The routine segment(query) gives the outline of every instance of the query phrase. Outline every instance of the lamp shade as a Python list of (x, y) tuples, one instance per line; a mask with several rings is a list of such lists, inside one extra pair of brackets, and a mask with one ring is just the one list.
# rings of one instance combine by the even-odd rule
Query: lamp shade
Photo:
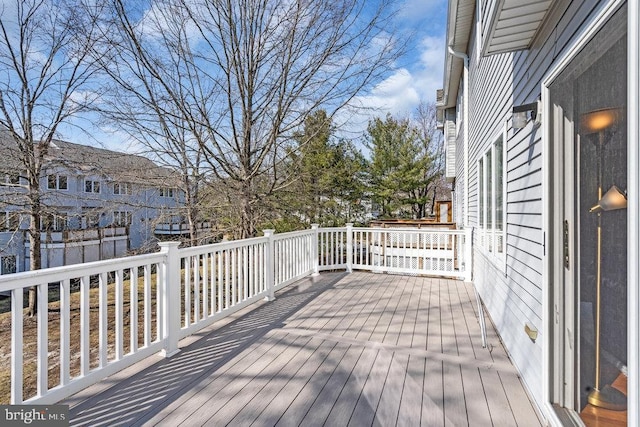
[(515, 129), (521, 129), (525, 128), (528, 122), (528, 113), (526, 112), (518, 112), (513, 114), (512, 119), (512, 127)]
[(618, 108), (609, 108), (607, 109), (602, 109), (593, 111), (582, 115), (580, 122), (580, 130), (584, 135), (601, 131), (620, 121), (622, 112), (622, 109)]
[(603, 196), (596, 205), (591, 208), (590, 211), (595, 213), (603, 211), (608, 211), (627, 208), (627, 197), (617, 186), (613, 185)]

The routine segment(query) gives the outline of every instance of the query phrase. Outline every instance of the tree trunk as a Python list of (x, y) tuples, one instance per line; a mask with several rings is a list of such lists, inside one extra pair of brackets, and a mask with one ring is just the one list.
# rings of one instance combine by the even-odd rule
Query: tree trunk
[(256, 234), (254, 214), (252, 204), (252, 199), (251, 182), (247, 180), (242, 183), (241, 198), (240, 202), (241, 210), (241, 239), (255, 237)]
[[(41, 208), (38, 188), (34, 193), (32, 190), (30, 221), (29, 229), (30, 259), (30, 270), (39, 270), (41, 267), (41, 236), (39, 227)], [(37, 287), (33, 286), (29, 288), (28, 301), (28, 316), (35, 316), (37, 312)]]

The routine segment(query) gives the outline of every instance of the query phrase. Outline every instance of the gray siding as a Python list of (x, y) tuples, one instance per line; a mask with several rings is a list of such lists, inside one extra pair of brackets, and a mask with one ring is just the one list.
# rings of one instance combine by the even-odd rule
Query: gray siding
[[(507, 124), (506, 154), (506, 262), (502, 262), (475, 245), (474, 258), (474, 282), (506, 347), (533, 397), (542, 405), (542, 388), (544, 377), (542, 370), (542, 296), (543, 280), (542, 185), (543, 173), (541, 128), (530, 123), (525, 129), (515, 130), (511, 128), (511, 110), (512, 106), (535, 101), (540, 95), (542, 79), (563, 51), (595, 12), (595, 1), (560, 1), (554, 6), (533, 45), (529, 50), (477, 58), (475, 33), (470, 41), (469, 160), (470, 173), (469, 194), (469, 225), (477, 228), (478, 196), (478, 159)], [(525, 321), (537, 327), (540, 333), (537, 342), (532, 342), (524, 332)], [(465, 167), (458, 161), (458, 168)]]

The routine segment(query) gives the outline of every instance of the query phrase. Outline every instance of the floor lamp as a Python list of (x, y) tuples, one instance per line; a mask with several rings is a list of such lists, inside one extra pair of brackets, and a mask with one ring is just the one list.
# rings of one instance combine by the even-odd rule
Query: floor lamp
[(627, 197), (614, 184), (603, 196), (602, 191), (602, 182), (603, 156), (605, 140), (605, 130), (616, 122), (621, 112), (621, 109), (604, 109), (594, 111), (584, 115), (581, 120), (581, 128), (584, 133), (593, 133), (598, 132), (597, 153), (597, 192), (598, 202), (589, 211), (597, 215), (596, 258), (596, 303), (595, 336), (595, 386), (588, 396), (588, 403), (594, 406), (619, 411), (625, 410), (627, 406), (627, 399), (623, 393), (609, 385), (602, 387), (600, 383), (601, 369), (601, 345), (600, 341), (601, 333), (601, 289), (602, 279), (601, 274), (602, 226), (602, 212), (627, 208)]

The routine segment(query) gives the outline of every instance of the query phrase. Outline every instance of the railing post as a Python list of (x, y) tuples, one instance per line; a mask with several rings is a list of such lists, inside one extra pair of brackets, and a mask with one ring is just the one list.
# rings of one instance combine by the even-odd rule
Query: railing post
[(346, 235), (347, 239), (346, 240), (347, 249), (346, 254), (347, 258), (346, 263), (346, 271), (350, 273), (352, 272), (353, 256), (353, 223), (346, 223)]
[(166, 357), (171, 357), (180, 351), (178, 347), (180, 328), (180, 265), (180, 257), (178, 247), (181, 242), (161, 242), (159, 245), (164, 256), (164, 260), (162, 266), (162, 282), (159, 284), (163, 287), (162, 300), (157, 302), (162, 304), (163, 325), (163, 337), (164, 347), (160, 354)]
[(263, 230), (264, 236), (268, 238), (267, 252), (266, 257), (266, 281), (267, 295), (265, 298), (266, 301), (271, 301), (275, 300), (275, 294), (274, 289), (275, 283), (275, 248), (274, 241), (273, 237), (275, 230), (271, 229), (266, 229), (268, 230)]
[(312, 238), (312, 243), (311, 241), (312, 247), (311, 253), (312, 259), (312, 266), (313, 270), (312, 277), (316, 277), (319, 276), (319, 241), (318, 237), (319, 231), (319, 224), (311, 224), (311, 227), (314, 232)]
[(472, 282), (472, 258), (473, 254), (472, 249), (472, 232), (473, 230), (470, 226), (465, 229), (464, 240), (465, 238), (464, 247), (464, 263), (465, 269), (464, 271), (465, 275), (464, 280), (468, 282)]

